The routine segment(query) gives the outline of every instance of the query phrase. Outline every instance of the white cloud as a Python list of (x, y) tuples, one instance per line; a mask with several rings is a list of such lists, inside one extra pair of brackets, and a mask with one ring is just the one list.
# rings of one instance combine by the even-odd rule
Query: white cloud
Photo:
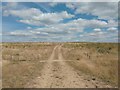
[[(75, 20), (74, 20), (67, 23), (61, 23), (49, 25), (44, 27), (45, 28), (41, 28), (33, 29), (34, 30), (30, 29), (30, 33), (35, 34), (33, 35), (37, 34), (48, 35), (46, 34), (54, 36), (55, 34), (55, 36), (58, 35), (75, 35), (77, 33), (83, 33), (86, 27), (89, 27), (87, 28), (92, 27), (94, 29), (93, 32), (89, 33), (90, 36), (99, 36), (104, 35), (104, 32), (102, 32), (101, 28), (109, 27), (109, 23), (104, 22), (106, 21), (94, 20), (88, 20), (80, 18)], [(34, 21), (30, 21), (33, 22), (31, 23), (36, 25), (38, 23), (34, 23)], [(29, 23), (29, 21), (24, 22), (27, 23)]]
[(56, 23), (64, 19), (68, 18), (72, 18), (74, 15), (69, 14), (65, 11), (63, 11), (59, 13), (42, 13), (42, 14), (37, 16), (33, 16), (33, 19), (36, 20), (40, 20), (41, 22), (50, 23), (48, 22), (52, 23)]
[(80, 35), (80, 37), (83, 37), (85, 35)]
[(111, 27), (107, 29), (108, 31), (113, 32), (117, 32), (118, 30), (118, 29), (114, 27)]
[(31, 33), (24, 31), (14, 31), (6, 34), (9, 34), (7, 35), (18, 36), (27, 36), (31, 35)]
[(76, 20), (74, 20), (72, 21), (68, 23), (68, 24), (72, 26), (72, 25), (85, 28), (88, 27), (96, 28), (101, 27), (99, 28), (103, 27), (107, 27), (107, 25), (109, 24), (104, 21), (97, 20), (93, 19), (95, 20), (89, 20), (80, 18)]
[[(34, 35), (36, 34), (40, 34), (47, 35), (47, 34), (55, 36), (58, 35), (75, 35), (76, 33), (80, 33), (84, 32), (85, 28), (88, 27), (88, 28), (90, 27), (95, 28), (94, 31), (94, 33), (89, 34), (92, 35), (101, 35), (103, 34), (100, 28), (108, 27), (106, 26), (109, 24), (104, 21), (95, 20), (91, 20), (81, 19), (82, 18), (71, 21), (67, 23), (62, 23), (49, 25), (44, 27), (44, 28), (31, 29), (31, 27), (26, 28), (31, 31), (28, 31), (29, 35), (34, 34)], [(31, 23), (36, 25), (38, 23), (34, 23), (34, 21), (30, 21), (33, 22)], [(25, 22), (25, 23), (29, 23), (29, 20)], [(20, 32), (16, 32), (20, 34), (22, 33)]]
[(48, 4), (52, 7), (56, 6), (58, 3), (59, 2), (51, 2)]
[(36, 26), (45, 25), (43, 24), (38, 21), (37, 21), (30, 19), (31, 20), (25, 19), (26, 20), (23, 19), (18, 21), (18, 22), (24, 23), (30, 25), (34, 25)]
[(72, 3), (68, 2), (66, 3), (66, 7), (67, 7), (71, 9), (76, 9), (79, 5), (79, 4), (75, 2), (76, 3)]
[[(10, 32), (7, 33), (7, 35), (17, 36), (21, 37), (26, 36), (32, 38), (38, 38), (43, 39), (43, 41), (47, 39), (48, 40), (54, 40), (58, 41), (60, 40), (67, 41), (67, 40), (71, 41), (78, 40), (79, 42), (79, 39), (89, 41), (99, 40), (103, 40), (106, 38), (110, 39), (108, 38), (114, 37), (112, 38), (117, 38), (117, 32), (115, 31), (118, 31), (116, 27), (118, 25), (116, 20), (114, 20), (116, 10), (111, 12), (114, 13), (114, 15), (110, 13), (112, 9), (114, 7), (111, 2), (111, 6), (103, 3), (103, 5), (97, 3), (96, 4), (98, 5), (94, 5), (95, 3), (81, 3), (83, 4), (77, 3), (67, 3), (66, 6), (72, 9), (76, 10), (76, 13), (85, 13), (95, 15), (99, 17), (99, 18), (108, 19), (110, 20), (106, 21), (108, 22), (96, 19), (91, 19), (91, 20), (79, 18), (77, 19), (71, 20), (65, 23), (61, 22), (62, 21), (65, 19), (71, 18), (75, 16), (71, 14), (70, 14), (66, 11), (50, 13), (44, 13), (39, 9), (35, 8), (31, 8), (13, 9), (4, 9), (3, 11), (3, 15), (6, 16), (10, 16), (8, 15), (19, 17), (18, 22), (24, 23), (29, 25), (40, 26), (44, 26), (41, 28), (36, 27), (35, 30), (33, 27), (29, 27), (29, 26), (24, 30), (18, 30)], [(89, 32), (90, 33), (85, 32), (85, 28), (91, 28), (94, 30)], [(103, 30), (101, 29), (103, 28), (107, 28), (109, 29)], [(106, 10), (102, 10), (103, 8), (103, 6), (105, 6), (104, 9)], [(100, 9), (100, 5), (101, 5), (102, 9)], [(108, 12), (107, 10), (108, 8)], [(111, 15), (108, 15), (109, 14)], [(113, 33), (114, 32), (116, 33)]]
[(105, 32), (99, 31), (101, 32), (93, 32), (88, 34), (88, 35), (93, 36), (99, 37), (104, 36)]
[(112, 20), (108, 20), (108, 26), (111, 27), (117, 27), (118, 25), (118, 21)]
[[(80, 39), (81, 39), (87, 42), (87, 41), (90, 42), (116, 42), (118, 38), (117, 33), (113, 33), (107, 32), (103, 31), (105, 32), (101, 32), (97, 33), (99, 32), (95, 33), (97, 32), (83, 33), (82, 36), (80, 34)], [(114, 39), (115, 38), (117, 39)]]
[(57, 13), (44, 13), (39, 10), (39, 9), (34, 8), (30, 8), (28, 9), (14, 10), (4, 10), (3, 13), (4, 16), (12, 15), (18, 17), (22, 19), (18, 21), (24, 23), (26, 23), (26, 24), (39, 26), (40, 25), (47, 25), (59, 23), (61, 21), (67, 18), (71, 18), (75, 16), (71, 14), (70, 14), (65, 11), (64, 11)]
[(16, 10), (5, 10), (3, 11), (3, 15), (7, 16), (10, 15), (16, 16), (22, 18), (27, 19), (25, 18), (29, 19), (33, 17), (31, 16), (37, 16), (42, 13), (39, 9), (33, 8), (28, 8), (30, 9), (26, 9)]
[(94, 31), (97, 32), (101, 32), (101, 29), (99, 28), (95, 28)]
[(33, 28), (28, 26), (27, 29), (31, 29)]
[(72, 3), (67, 4), (66, 2), (66, 6), (72, 9), (76, 9), (76, 12), (74, 13), (78, 14), (79, 13), (84, 14), (82, 13), (91, 14), (97, 16), (98, 16), (99, 19), (117, 19), (118, 13), (118, 3), (116, 2), (83, 2), (79, 3), (76, 3), (78, 4)]

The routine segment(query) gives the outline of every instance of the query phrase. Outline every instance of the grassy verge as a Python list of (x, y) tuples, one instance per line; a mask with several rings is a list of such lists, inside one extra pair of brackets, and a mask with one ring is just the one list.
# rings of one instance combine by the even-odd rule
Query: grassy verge
[(48, 59), (50, 56), (52, 52), (54, 47), (55, 47), (55, 44), (49, 43), (3, 43), (2, 48), (2, 57), (3, 61), (2, 74), (3, 78), (2, 76), (2, 83), (4, 88), (22, 88), (30, 81), (41, 74), (40, 72), (43, 67), (44, 63), (41, 63), (38, 61), (43, 60), (48, 60)]
[(82, 72), (88, 75), (93, 76), (101, 80), (114, 86), (117, 86), (118, 82), (118, 44), (114, 43), (65, 43), (62, 49), (63, 55), (65, 59), (69, 60), (73, 60), (72, 62), (68, 62), (68, 64), (72, 66)]

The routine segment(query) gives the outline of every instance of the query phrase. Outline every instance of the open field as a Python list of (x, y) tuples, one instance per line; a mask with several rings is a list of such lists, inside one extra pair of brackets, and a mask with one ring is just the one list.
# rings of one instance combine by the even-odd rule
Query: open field
[(3, 43), (2, 48), (2, 77), (2, 83), (4, 88), (8, 88), (12, 87), (17, 88), (24, 88), (22, 87), (28, 88), (26, 87), (33, 88), (106, 88), (117, 87), (118, 77), (118, 44), (112, 43)]
[(40, 60), (47, 60), (47, 59), (50, 55), (51, 54), (54, 47), (54, 45), (45, 43), (46, 44), (40, 43), (34, 43), (36, 44), (32, 43), (4, 43), (2, 47), (2, 57), (3, 67), (2, 71), (3, 75), (2, 80), (3, 78), (3, 87), (23, 87), (24, 85), (25, 84), (31, 80), (31, 79), (40, 74), (40, 70), (42, 69), (43, 63), (39, 63)]
[[(75, 43), (77, 44), (71, 43), (66, 43), (65, 45), (64, 43), (63, 54), (64, 58), (69, 60), (73, 60), (73, 62), (69, 62), (70, 65), (86, 74), (90, 75), (94, 77), (96, 77), (104, 81), (104, 82), (108, 82), (112, 85), (117, 85), (118, 79), (118, 44), (106, 43)], [(75, 61), (77, 60), (78, 62)]]

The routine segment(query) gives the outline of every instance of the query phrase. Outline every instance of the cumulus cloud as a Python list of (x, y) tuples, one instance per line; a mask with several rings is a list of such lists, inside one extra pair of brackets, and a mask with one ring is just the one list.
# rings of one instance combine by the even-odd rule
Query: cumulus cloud
[[(75, 31), (79, 32), (83, 32), (86, 27), (88, 28), (93, 27), (91, 28), (96, 28), (100, 27), (98, 28), (107, 27), (108, 23), (104, 22), (106, 21), (94, 20), (90, 20), (79, 18), (80, 19), (73, 20), (69, 22), (65, 23), (61, 23), (53, 25), (49, 25), (48, 28), (49, 26), (50, 31), (57, 31), (61, 30), (65, 31), (69, 31), (69, 33), (72, 32), (77, 32)], [(46, 30), (45, 27), (44, 30)]]
[(64, 11), (57, 13), (44, 13), (39, 10), (39, 9), (34, 8), (30, 8), (28, 9), (14, 10), (4, 10), (3, 13), (4, 16), (12, 15), (18, 17), (22, 19), (18, 21), (20, 22), (32, 25), (37, 25), (35, 26), (42, 25), (46, 25), (58, 23), (63, 20), (65, 19), (74, 17), (74, 15), (70, 14), (65, 11)]
[(117, 42), (118, 38), (117, 33), (112, 33), (103, 31), (101, 32), (96, 32), (84, 33), (81, 35), (80, 36), (80, 42), (82, 40), (88, 42), (86, 41), (91, 42)]
[(101, 32), (101, 29), (99, 28), (95, 28), (94, 31), (97, 32)]
[(103, 32), (102, 31), (98, 32), (93, 32), (88, 34), (88, 35), (93, 36), (98, 36), (96, 37), (101, 36), (105, 36), (103, 35), (107, 32)]
[[(32, 29), (31, 27), (27, 27), (28, 30), (30, 30), (26, 32), (25, 30), (25, 33), (23, 33), (24, 31), (22, 33), (17, 31), (18, 32), (11, 33), (11, 35), (16, 35), (14, 34), (19, 35), (23, 35), (21, 34), (30, 35), (38, 35), (47, 36), (45, 35), (54, 36), (68, 36), (66, 35), (71, 36), (75, 36), (76, 34), (85, 32), (85, 28), (87, 27), (88, 28), (92, 27), (93, 28), (93, 32), (92, 32), (86, 35), (93, 36), (102, 36), (107, 32), (103, 32), (101, 29), (101, 28), (105, 28), (109, 27), (109, 23), (104, 22), (106, 21), (94, 20), (88, 20), (80, 18), (75, 20), (74, 20), (67, 23), (62, 23), (51, 25), (46, 26), (41, 28)], [(109, 28), (108, 31), (112, 30), (110, 29), (114, 30), (113, 29), (115, 30), (115, 28)], [(83, 35), (79, 35), (82, 36), (83, 38)], [(33, 24), (33, 21), (32, 22)]]
[(107, 27), (108, 23), (104, 21), (98, 20), (92, 19), (94, 20), (89, 20), (80, 18), (72, 21), (71, 21), (65, 25), (67, 25), (72, 27), (76, 27), (87, 28), (85, 27), (89, 28), (91, 27), (94, 28), (98, 28)]
[(116, 2), (82, 2), (80, 3), (69, 3), (67, 4), (66, 2), (66, 6), (69, 8), (74, 9), (77, 11), (74, 13), (79, 14), (81, 13), (82, 15), (83, 13), (87, 14), (91, 14), (97, 16), (98, 16), (99, 19), (116, 19), (118, 15), (118, 3)]
[(14, 31), (9, 33), (6, 35), (17, 36), (28, 36), (32, 35), (28, 32), (22, 31)]
[(113, 32), (117, 32), (118, 30), (118, 29), (114, 27), (111, 27), (107, 29), (108, 31)]
[[(32, 39), (37, 39), (42, 41), (46, 40), (47, 41), (52, 41), (50, 40), (56, 41), (60, 41), (58, 40), (65, 41), (102, 41), (106, 40), (110, 38), (117, 38), (117, 33), (118, 31), (116, 27), (117, 27), (117, 20), (115, 20), (117, 15), (116, 12), (116, 7), (114, 6), (116, 3), (93, 3), (89, 3), (85, 2), (87, 3), (66, 3), (66, 6), (71, 9), (76, 13), (72, 14), (71, 14), (66, 11), (56, 12), (43, 12), (39, 9), (35, 8), (18, 8), (20, 9), (13, 8), (9, 9), (8, 7), (16, 6), (16, 4), (4, 7), (3, 12), (3, 16), (13, 16), (17, 17), (17, 24), (18, 22), (22, 23), (27, 24), (25, 29), (21, 30), (17, 30), (5, 33), (7, 34), (5, 35), (16, 36), (22, 38), (25, 36), (27, 39), (29, 36), (29, 40)], [(87, 14), (91, 14), (97, 16), (98, 16), (99, 19), (90, 19), (90, 20), (86, 18), (87, 19), (79, 18), (75, 15), (80, 13), (83, 14), (83, 13)], [(49, 3), (53, 8), (55, 6), (59, 3)], [(90, 29), (88, 33), (86, 29)], [(105, 19), (106, 20), (101, 20), (101, 19)]]
[(112, 20), (108, 20), (108, 26), (111, 27), (117, 27), (118, 25), (118, 21)]
[(74, 15), (69, 14), (65, 11), (63, 11), (59, 13), (42, 13), (42, 14), (37, 16), (33, 16), (33, 19), (39, 21), (40, 19), (41, 22), (50, 23), (56, 23), (62, 21), (64, 19), (68, 18), (72, 18)]
[(3, 11), (3, 15), (7, 16), (10, 15), (16, 16), (22, 18), (28, 18), (28, 19), (32, 17), (32, 15), (35, 16), (37, 16), (42, 13), (39, 9), (33, 8), (28, 8), (30, 9), (26, 9), (14, 10), (5, 10)]

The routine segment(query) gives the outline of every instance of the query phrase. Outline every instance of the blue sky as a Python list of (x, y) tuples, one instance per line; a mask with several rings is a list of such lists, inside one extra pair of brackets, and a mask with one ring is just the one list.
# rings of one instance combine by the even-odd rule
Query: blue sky
[(70, 2), (65, 3), (51, 2), (2, 2), (2, 38), (3, 42), (117, 42), (118, 40), (118, 32), (117, 25), (118, 9), (117, 4), (119, 3), (107, 2), (74, 2), (76, 3)]

